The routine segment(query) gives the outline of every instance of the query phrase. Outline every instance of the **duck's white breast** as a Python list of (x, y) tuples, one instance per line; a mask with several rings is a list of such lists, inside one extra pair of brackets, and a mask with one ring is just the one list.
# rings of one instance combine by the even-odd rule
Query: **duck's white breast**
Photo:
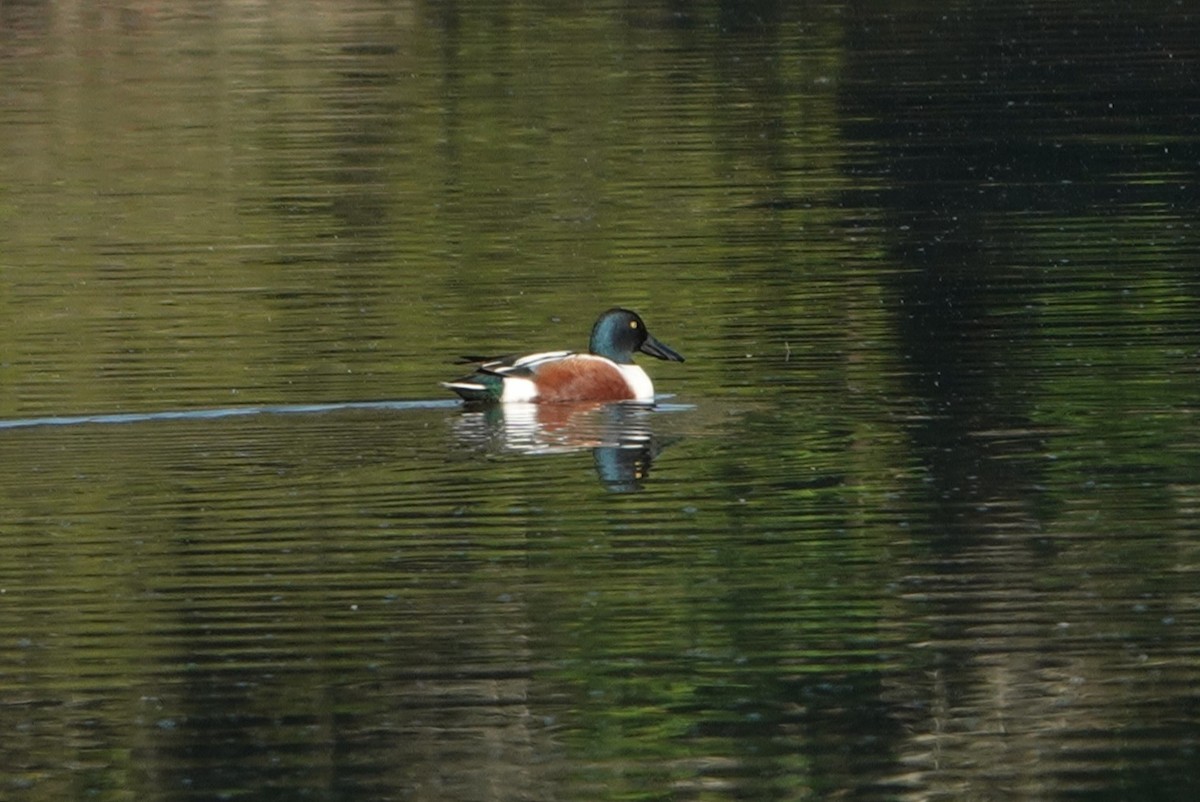
[(619, 369), (633, 392), (636, 400), (643, 401), (654, 401), (654, 389), (652, 381), (644, 369), (635, 364), (624, 365), (618, 364)]

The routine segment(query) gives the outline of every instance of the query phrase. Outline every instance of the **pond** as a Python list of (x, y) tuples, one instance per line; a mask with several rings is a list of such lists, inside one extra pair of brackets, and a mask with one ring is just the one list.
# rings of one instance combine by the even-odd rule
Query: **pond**
[[(1183, 2), (859, 3), (397, 3), (201, 2), (0, 4), (0, 798), (19, 800), (1195, 799), (1200, 792), (1200, 292), (1198, 212), (1200, 17)], [(596, 315), (615, 304), (633, 309), (686, 363), (639, 357), (659, 393), (656, 406), (572, 404), (465, 407), (439, 383), (462, 375), (461, 355), (585, 348)]]

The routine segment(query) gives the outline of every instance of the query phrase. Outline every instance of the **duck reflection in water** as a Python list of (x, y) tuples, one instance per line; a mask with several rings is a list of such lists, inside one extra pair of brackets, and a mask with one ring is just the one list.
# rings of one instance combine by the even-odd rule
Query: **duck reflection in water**
[(651, 425), (656, 413), (655, 408), (645, 405), (614, 403), (581, 402), (553, 404), (502, 404), (466, 407), (453, 423), (456, 434), (464, 445), (472, 448), (501, 452), (533, 454), (562, 454), (591, 449), (598, 478), (607, 489), (616, 492), (640, 491), (654, 460), (669, 443), (654, 434)]
[(457, 424), (461, 438), (494, 447), (498, 440), (506, 450), (530, 453), (551, 453), (592, 448), (600, 480), (610, 489), (618, 491), (637, 489), (662, 445), (650, 432), (650, 416), (655, 397), (654, 385), (644, 370), (634, 362), (634, 353), (644, 353), (666, 361), (684, 362), (684, 357), (649, 334), (643, 319), (633, 311), (617, 307), (603, 311), (592, 328), (588, 352), (556, 351), (504, 357), (464, 357), (462, 361), (476, 365), (473, 373), (443, 384), (470, 405)]

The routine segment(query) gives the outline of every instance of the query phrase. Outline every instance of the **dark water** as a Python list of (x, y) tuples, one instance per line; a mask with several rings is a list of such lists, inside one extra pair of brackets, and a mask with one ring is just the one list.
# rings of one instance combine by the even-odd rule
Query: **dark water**
[[(3, 3), (0, 15), (0, 798), (19, 800), (974, 799), (1194, 800), (1200, 793), (1200, 231), (1200, 19), (1190, 3), (1188, 2), (590, 4), (418, 3)], [(687, 363), (644, 362), (664, 397), (660, 406), (463, 410), (439, 386), (458, 354), (583, 346), (595, 314), (614, 303), (633, 307)]]

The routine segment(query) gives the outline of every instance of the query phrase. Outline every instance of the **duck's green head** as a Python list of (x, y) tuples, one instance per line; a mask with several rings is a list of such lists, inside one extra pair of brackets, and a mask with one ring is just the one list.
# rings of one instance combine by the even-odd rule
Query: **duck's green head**
[(611, 360), (619, 364), (632, 364), (634, 353), (639, 351), (664, 360), (683, 362), (684, 357), (649, 334), (640, 316), (629, 310), (621, 308), (613, 308), (604, 312), (595, 323), (591, 335), (589, 349), (591, 353)]

